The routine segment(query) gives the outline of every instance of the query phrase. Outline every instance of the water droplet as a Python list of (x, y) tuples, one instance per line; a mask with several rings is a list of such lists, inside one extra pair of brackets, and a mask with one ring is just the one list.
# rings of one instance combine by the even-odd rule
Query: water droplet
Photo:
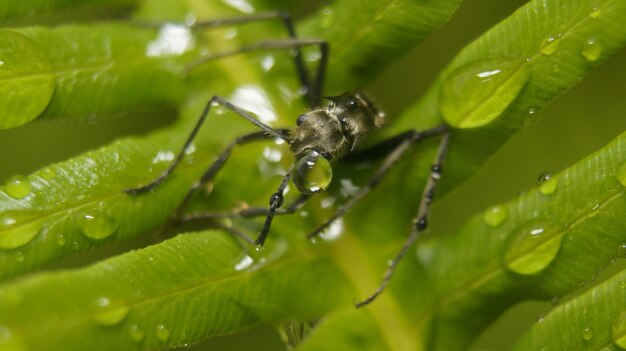
[(591, 340), (593, 336), (593, 332), (591, 328), (589, 327), (587, 327), (583, 329), (582, 334), (582, 338), (587, 341)]
[(592, 18), (596, 18), (600, 17), (600, 16), (602, 13), (602, 11), (598, 9), (594, 9), (590, 14), (591, 19)]
[(622, 243), (618, 248), (618, 256), (622, 258), (626, 258), (626, 243)]
[(66, 244), (66, 240), (64, 235), (62, 234), (58, 234), (57, 237), (56, 241), (57, 245), (62, 246), (64, 246)]
[(254, 261), (249, 255), (247, 255), (235, 265), (235, 269), (236, 271), (240, 271), (245, 269), (251, 266)]
[(335, 20), (335, 14), (331, 7), (327, 7), (323, 9), (322, 8), (321, 13), (322, 16), (320, 20), (320, 25), (322, 29), (326, 29), (330, 28), (333, 24)]
[(623, 349), (626, 349), (626, 312), (622, 312), (613, 324), (612, 331), (612, 339), (614, 343)]
[(25, 255), (21, 251), (17, 251), (15, 254), (15, 258), (16, 262), (21, 263), (25, 261)]
[[(125, 319), (129, 312), (129, 307), (125, 306), (120, 306), (96, 313), (94, 317), (95, 321), (101, 325), (106, 326), (113, 326), (120, 323), (121, 321)], [(110, 305), (108, 302), (106, 306)]]
[(526, 68), (525, 61), (516, 59), (494, 59), (473, 62), (463, 65), (452, 72), (446, 77), (440, 88), (439, 108), (445, 119), (451, 126), (459, 128), (473, 128), (485, 125), (496, 119), (513, 101), (517, 97), (529, 78), (530, 74)]
[(553, 194), (556, 190), (558, 185), (558, 181), (556, 177), (553, 177), (551, 173), (547, 172), (543, 172), (538, 178), (539, 190), (542, 194), (547, 195)]
[(140, 328), (138, 325), (132, 324), (129, 328), (130, 335), (133, 340), (137, 342), (138, 342), (142, 341), (145, 336), (145, 333)]
[(625, 161), (621, 163), (617, 170), (616, 175), (617, 180), (624, 186), (626, 186), (626, 161)]
[(8, 180), (5, 186), (5, 192), (10, 196), (15, 199), (21, 199), (27, 196), (31, 191), (31, 184), (28, 180), (21, 176), (14, 176)]
[(158, 339), (162, 341), (166, 341), (169, 337), (170, 336), (170, 332), (165, 325), (161, 324), (158, 324), (156, 328), (156, 335)]
[(626, 281), (621, 281), (620, 284), (620, 288), (622, 289), (626, 289)]
[[(33, 221), (28, 219), (28, 216), (24, 216), (19, 214), (16, 215), (8, 212), (0, 216), (0, 249), (14, 249), (25, 245), (34, 239), (41, 230), (43, 225), (41, 221), (37, 220)], [(23, 220), (19, 217), (24, 217), (24, 220)]]
[(582, 49), (582, 54), (588, 61), (593, 62), (599, 59), (602, 52), (602, 45), (598, 42), (596, 38), (590, 38), (583, 42)]
[(95, 240), (106, 238), (115, 232), (117, 228), (117, 224), (115, 220), (103, 213), (96, 211), (89, 211), (81, 215), (79, 219), (79, 226), (82, 233), (86, 236), (92, 239), (97, 239)]
[(493, 228), (500, 226), (508, 216), (508, 209), (503, 206), (495, 206), (486, 210), (483, 214), (483, 219), (486, 225)]
[(295, 184), (299, 191), (305, 194), (311, 194), (323, 191), (328, 187), (332, 179), (332, 169), (329, 161), (316, 152), (311, 150), (309, 153), (298, 159), (292, 172), (293, 183)]
[(57, 174), (55, 170), (52, 168), (49, 167), (47, 168), (42, 169), (36, 174), (40, 177), (45, 180), (49, 181), (55, 178)]
[(550, 231), (548, 225), (541, 223), (532, 223), (529, 225), (525, 225), (520, 228), (517, 235), (506, 250), (504, 258), (507, 268), (516, 273), (527, 275), (538, 273), (545, 269), (555, 259), (563, 241), (564, 232)]
[(558, 49), (559, 43), (559, 39), (560, 35), (558, 36), (550, 36), (545, 39), (544, 40), (541, 44), (541, 47), (540, 52), (545, 55), (552, 55)]

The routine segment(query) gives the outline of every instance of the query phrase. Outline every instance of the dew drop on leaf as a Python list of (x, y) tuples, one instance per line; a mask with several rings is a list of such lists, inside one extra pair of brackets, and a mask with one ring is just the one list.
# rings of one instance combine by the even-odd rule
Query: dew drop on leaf
[(526, 68), (525, 61), (518, 59), (492, 59), (472, 62), (463, 65), (450, 73), (441, 84), (439, 102), (439, 109), (446, 121), (452, 126), (458, 128), (473, 128), (482, 126), (491, 122), (501, 115), (504, 110), (513, 102), (527, 82), (530, 76), (529, 72)]
[(15, 214), (8, 212), (0, 216), (0, 249), (13, 249), (21, 247), (30, 242), (41, 230), (43, 225), (41, 221), (35, 220), (28, 220), (26, 215), (19, 213)]
[(158, 324), (156, 328), (156, 335), (158, 339), (162, 341), (166, 341), (169, 338), (170, 332), (165, 325), (161, 324)]
[(622, 243), (618, 248), (618, 256), (622, 258), (626, 258), (626, 243)]
[(550, 56), (551, 55), (558, 49), (560, 43), (559, 36), (550, 36), (546, 38), (545, 38), (541, 44), (541, 48), (540, 50), (542, 54)]
[(13, 31), (3, 30), (0, 34), (0, 80), (4, 83), (0, 84), (0, 129), (16, 127), (35, 119), (45, 108), (49, 103), (55, 88), (55, 76), (48, 57), (44, 52), (38, 49), (33, 41), (21, 34)]
[(45, 180), (49, 181), (55, 178), (57, 173), (56, 172), (53, 168), (44, 168), (37, 173), (38, 176)]
[(23, 252), (19, 251), (18, 250), (15, 254), (15, 258), (16, 262), (20, 263), (24, 262), (26, 257), (25, 256)]
[(94, 317), (95, 321), (99, 324), (103, 326), (113, 326), (119, 324), (128, 314), (130, 309), (126, 306), (122, 306), (118, 307), (112, 308), (107, 308), (107, 309), (96, 313)]
[(589, 327), (585, 327), (582, 332), (582, 338), (587, 341), (591, 340), (593, 336), (593, 332), (591, 328)]
[(10, 178), (5, 185), (5, 192), (10, 196), (15, 199), (21, 199), (27, 196), (31, 191), (31, 184), (28, 180), (21, 176), (15, 176)]
[(483, 214), (483, 219), (486, 225), (493, 228), (500, 226), (504, 222), (508, 215), (508, 209), (503, 206), (495, 206), (486, 210)]
[(558, 181), (556, 177), (553, 177), (549, 172), (545, 172), (540, 175), (538, 179), (539, 189), (540, 193), (544, 194), (545, 195), (549, 195), (553, 194), (556, 190), (558, 185)]
[(626, 160), (619, 165), (619, 166), (616, 173), (616, 177), (619, 182), (624, 186), (626, 186)]
[(532, 223), (529, 225), (524, 225), (519, 228), (515, 237), (508, 246), (504, 256), (504, 260), (507, 268), (516, 273), (527, 275), (538, 273), (545, 269), (556, 257), (561, 247), (564, 235), (564, 231), (550, 231), (551, 227), (546, 223)]
[(134, 341), (138, 342), (142, 341), (145, 336), (145, 334), (141, 328), (138, 325), (134, 324), (129, 327), (129, 332), (131, 337)]
[(600, 58), (602, 51), (602, 45), (598, 42), (596, 38), (589, 38), (583, 42), (581, 54), (590, 62), (594, 62)]
[(116, 231), (118, 226), (116, 221), (109, 216), (101, 212), (92, 210), (81, 214), (79, 218), (79, 226), (82, 233), (89, 238), (99, 240), (108, 237)]

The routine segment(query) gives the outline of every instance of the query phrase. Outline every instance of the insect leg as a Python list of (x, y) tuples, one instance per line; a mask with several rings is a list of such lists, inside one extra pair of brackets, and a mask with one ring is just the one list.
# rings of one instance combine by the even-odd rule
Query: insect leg
[(378, 184), (387, 173), (399, 160), (404, 153), (415, 143), (420, 140), (445, 132), (448, 127), (444, 125), (423, 131), (418, 131), (412, 130), (386, 140), (379, 144), (381, 148), (387, 148), (391, 147), (391, 151), (387, 153), (387, 155), (368, 183), (362, 187), (341, 207), (325, 222), (315, 230), (308, 235), (309, 239), (316, 237), (334, 221), (348, 212), (353, 207)]
[[(328, 59), (329, 51), (329, 47), (326, 41), (318, 39), (295, 39), (262, 41), (257, 43), (247, 45), (235, 50), (206, 55), (191, 63), (186, 67), (189, 71), (207, 62), (217, 59), (255, 51), (266, 50), (273, 50), (298, 49), (308, 46), (318, 46), (321, 55), (314, 81), (310, 85), (308, 78), (304, 79), (301, 77), (308, 77), (307, 73), (299, 73), (301, 82), (306, 90), (306, 94), (310, 107), (314, 107), (319, 105)], [(302, 68), (297, 68), (299, 71), (305, 67), (302, 63)], [(300, 64), (296, 63), (296, 67), (300, 67)], [(300, 72), (307, 72), (305, 70)]]
[[(180, 222), (182, 223), (190, 221), (206, 219), (233, 218), (246, 218), (262, 216), (266, 216), (270, 208), (260, 207), (250, 207), (244, 209), (227, 212), (206, 212), (194, 213), (180, 217)], [(275, 215), (286, 215), (295, 213), (302, 208), (311, 195), (304, 194), (300, 194), (298, 198), (293, 201), (288, 207), (283, 209), (281, 208), (276, 209)]]
[(413, 221), (413, 225), (410, 233), (399, 252), (393, 259), (387, 269), (380, 284), (373, 294), (356, 304), (356, 307), (362, 307), (372, 302), (384, 290), (392, 276), (396, 270), (399, 263), (421, 234), (427, 227), (428, 216), (435, 188), (441, 176), (441, 167), (448, 147), (450, 134), (446, 131), (442, 137), (439, 146), (431, 171), (430, 177), (428, 179), (422, 195), (417, 215)]
[(263, 246), (264, 243), (269, 233), (272, 221), (277, 209), (281, 207), (284, 201), (284, 197), (283, 194), (285, 189), (288, 184), (291, 174), (294, 165), (292, 164), (283, 177), (282, 181), (277, 190), (270, 198), (269, 202), (270, 206), (267, 212), (266, 218), (264, 224), (260, 233), (254, 243), (259, 246)]
[(184, 157), (186, 152), (195, 138), (200, 128), (206, 119), (213, 105), (220, 105), (234, 112), (264, 131), (268, 138), (279, 138), (284, 140), (290, 142), (288, 135), (284, 132), (287, 130), (278, 130), (271, 127), (254, 118), (251, 114), (216, 95), (214, 95), (207, 104), (203, 112), (181, 150), (170, 165), (161, 175), (151, 182), (143, 186), (136, 188), (125, 189), (124, 192), (130, 194), (135, 195), (147, 192), (153, 189), (165, 180), (175, 169)]

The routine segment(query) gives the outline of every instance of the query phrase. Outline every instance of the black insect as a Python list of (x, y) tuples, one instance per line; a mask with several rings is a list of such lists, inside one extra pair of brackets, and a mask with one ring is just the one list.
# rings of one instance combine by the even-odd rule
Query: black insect
[[(308, 235), (309, 239), (316, 237), (334, 221), (345, 214), (370, 192), (407, 151), (417, 142), (423, 139), (439, 135), (441, 139), (431, 172), (421, 197), (420, 205), (409, 235), (399, 252), (391, 262), (377, 290), (371, 295), (355, 305), (359, 307), (369, 304), (383, 291), (400, 261), (421, 233), (426, 229), (429, 210), (435, 187), (441, 175), (442, 165), (449, 140), (449, 129), (444, 125), (422, 131), (410, 130), (382, 142), (365, 151), (359, 151), (358, 147), (364, 136), (380, 128), (384, 124), (385, 116), (364, 93), (356, 92), (346, 92), (338, 96), (325, 97), (330, 101), (326, 106), (318, 107), (329, 54), (328, 44), (320, 39), (298, 39), (289, 14), (281, 13), (264, 14), (200, 22), (193, 28), (208, 28), (226, 25), (235, 25), (264, 20), (281, 19), (291, 39), (264, 41), (232, 51), (206, 56), (191, 64), (190, 68), (217, 58), (258, 50), (292, 50), (297, 74), (311, 109), (297, 117), (295, 129), (275, 129), (263, 123), (244, 110), (216, 95), (210, 99), (182, 149), (168, 168), (152, 182), (139, 188), (127, 189), (126, 193), (137, 195), (152, 190), (165, 180), (175, 169), (182, 159), (213, 106), (221, 106), (237, 114), (262, 130), (241, 136), (232, 141), (194, 185), (179, 207), (175, 217), (182, 221), (199, 218), (242, 217), (265, 216), (265, 222), (257, 238), (253, 241), (238, 231), (228, 227), (230, 232), (260, 246), (265, 242), (275, 215), (296, 213), (314, 193), (325, 191), (330, 182), (332, 172), (331, 165), (350, 155), (357, 153), (362, 156), (384, 152), (386, 156), (367, 184), (362, 187), (325, 222)], [(229, 213), (206, 213), (181, 217), (182, 211), (197, 190), (213, 180), (236, 146), (263, 140), (272, 140), (278, 138), (288, 143), (296, 158), (284, 176), (276, 192), (269, 198), (269, 208), (250, 208)], [(321, 56), (315, 77), (311, 80), (301, 55), (301, 48), (307, 46), (318, 46)], [(283, 194), (290, 178), (301, 194), (294, 202), (283, 208), (284, 198)]]

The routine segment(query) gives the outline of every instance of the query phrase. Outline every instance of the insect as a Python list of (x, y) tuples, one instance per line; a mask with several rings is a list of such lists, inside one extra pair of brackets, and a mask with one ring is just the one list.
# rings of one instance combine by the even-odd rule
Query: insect
[[(386, 155), (367, 183), (354, 194), (329, 218), (308, 236), (309, 240), (323, 232), (331, 223), (345, 214), (370, 192), (409, 149), (423, 139), (440, 136), (440, 143), (411, 230), (399, 252), (391, 261), (378, 288), (370, 296), (355, 305), (359, 307), (369, 304), (384, 290), (404, 255), (427, 226), (430, 205), (436, 185), (441, 176), (442, 165), (450, 138), (449, 128), (446, 124), (422, 131), (410, 130), (383, 141), (366, 150), (358, 149), (364, 136), (381, 128), (385, 121), (385, 116), (363, 92), (345, 92), (337, 96), (324, 97), (330, 102), (320, 107), (321, 94), (329, 53), (328, 43), (323, 40), (298, 38), (290, 16), (285, 13), (268, 13), (256, 15), (198, 22), (193, 27), (200, 28), (210, 28), (225, 25), (235, 25), (264, 20), (282, 20), (290, 38), (286, 40), (270, 40), (243, 47), (237, 50), (205, 56), (190, 64), (192, 68), (214, 59), (257, 50), (292, 50), (296, 71), (310, 109), (295, 119), (296, 127), (292, 129), (271, 127), (263, 123), (241, 108), (216, 95), (210, 99), (180, 152), (170, 165), (160, 176), (144, 186), (125, 190), (127, 194), (137, 195), (148, 192), (155, 188), (169, 177), (185, 155), (201, 126), (209, 115), (213, 106), (222, 106), (258, 127), (259, 131), (240, 136), (231, 142), (192, 187), (176, 212), (176, 217), (182, 220), (194, 218), (239, 217), (265, 216), (265, 221), (255, 241), (236, 231), (231, 232), (261, 247), (267, 239), (275, 215), (296, 213), (314, 194), (326, 191), (332, 177), (332, 165), (351, 155), (366, 156), (373, 153)], [(203, 214), (181, 217), (182, 211), (197, 190), (212, 181), (226, 162), (235, 147), (263, 140), (270, 141), (278, 138), (287, 142), (296, 159), (284, 175), (276, 191), (269, 199), (269, 208), (250, 208), (229, 213)], [(301, 48), (307, 46), (318, 46), (321, 55), (315, 76), (311, 78), (302, 58)], [(285, 190), (291, 179), (301, 195), (283, 209)]]

